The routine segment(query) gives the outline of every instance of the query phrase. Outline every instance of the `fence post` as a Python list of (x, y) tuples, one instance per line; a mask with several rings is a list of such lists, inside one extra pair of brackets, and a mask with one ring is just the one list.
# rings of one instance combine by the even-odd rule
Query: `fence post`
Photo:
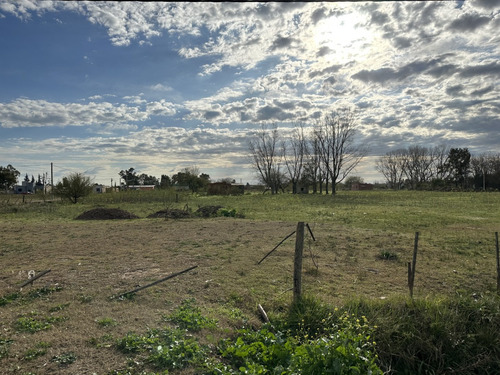
[(296, 237), (295, 251), (294, 264), (294, 276), (293, 295), (293, 299), (295, 303), (300, 297), (301, 295), (301, 284), (302, 264), (304, 241), (304, 230), (305, 226), (304, 222), (300, 222), (297, 224)]
[(497, 294), (499, 294), (500, 296), (500, 254), (499, 243), (498, 232), (495, 232), (496, 251), (497, 269)]
[(410, 298), (413, 298), (413, 292), (415, 275), (415, 271), (417, 255), (418, 248), (419, 232), (415, 232), (414, 249), (412, 263), (408, 262), (408, 283), (410, 294)]

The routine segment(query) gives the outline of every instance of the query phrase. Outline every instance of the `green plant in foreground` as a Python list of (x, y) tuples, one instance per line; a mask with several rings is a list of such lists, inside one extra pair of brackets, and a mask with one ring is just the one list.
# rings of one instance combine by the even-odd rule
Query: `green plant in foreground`
[(177, 329), (149, 329), (146, 334), (140, 335), (133, 333), (129, 333), (117, 342), (117, 348), (124, 353), (139, 355), (145, 357), (146, 362), (157, 368), (167, 370), (180, 369), (199, 362), (204, 355), (205, 349), (198, 344), (196, 340), (192, 337), (187, 336), (185, 332)]
[(47, 348), (51, 347), (50, 343), (44, 342), (39, 342), (36, 346), (36, 347), (32, 349), (28, 349), (24, 354), (23, 356), (23, 360), (25, 360), (29, 361), (44, 355), (47, 353)]
[(49, 318), (41, 317), (37, 317), (35, 313), (34, 316), (24, 316), (17, 319), (15, 323), (15, 327), (17, 331), (22, 332), (35, 333), (39, 331), (50, 329), (52, 326), (52, 324), (66, 320), (68, 318), (62, 317), (47, 317)]
[(54, 356), (51, 360), (51, 362), (56, 362), (61, 366), (66, 366), (75, 362), (77, 358), (77, 356), (72, 352), (66, 352), (59, 355)]
[(101, 318), (103, 319), (96, 320), (97, 324), (101, 327), (107, 327), (114, 326), (118, 324), (113, 318)]
[(239, 371), (244, 373), (299, 374), (383, 374), (376, 363), (375, 344), (371, 337), (372, 329), (367, 323), (367, 319), (360, 320), (348, 314), (344, 313), (336, 322), (324, 328), (322, 333), (314, 338), (310, 338), (307, 333), (303, 336), (281, 331), (271, 332), (270, 327), (266, 325), (258, 331), (246, 329), (240, 330), (237, 339), (223, 341), (220, 346), (221, 356), (230, 364), (224, 365), (206, 361), (206, 365), (211, 373), (233, 374)]
[(0, 359), (7, 357), (8, 353), (9, 346), (11, 345), (13, 341), (9, 339), (1, 337), (0, 338)]
[(216, 328), (216, 321), (205, 317), (201, 314), (201, 310), (195, 305), (195, 299), (188, 299), (183, 301), (179, 307), (171, 314), (168, 316), (164, 316), (165, 320), (175, 323), (179, 328), (194, 332), (199, 331), (204, 328)]
[(17, 299), (21, 296), (21, 294), (17, 292), (16, 292), (4, 296), (0, 298), (0, 306), (4, 306), (12, 302)]

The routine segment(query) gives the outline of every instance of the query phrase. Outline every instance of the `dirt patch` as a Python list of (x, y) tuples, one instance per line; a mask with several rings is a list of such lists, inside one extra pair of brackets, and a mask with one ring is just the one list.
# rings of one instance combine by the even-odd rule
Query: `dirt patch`
[(190, 212), (184, 210), (178, 209), (164, 209), (166, 210), (161, 210), (147, 216), (147, 218), (168, 218), (175, 219), (188, 218), (192, 216)]
[(120, 209), (112, 208), (97, 208), (85, 212), (74, 219), (77, 220), (104, 220), (127, 219), (135, 219), (139, 218), (138, 216), (129, 212)]
[(224, 207), (217, 205), (213, 206), (205, 206), (199, 207), (193, 214), (189, 211), (180, 209), (167, 209), (161, 210), (147, 216), (147, 218), (163, 218), (178, 219), (194, 217), (200, 217), (207, 218), (216, 217), (219, 210)]
[(213, 217), (217, 216), (218, 211), (224, 207), (217, 205), (213, 206), (207, 206), (199, 207), (197, 211), (194, 213), (198, 216), (207, 218), (209, 217)]

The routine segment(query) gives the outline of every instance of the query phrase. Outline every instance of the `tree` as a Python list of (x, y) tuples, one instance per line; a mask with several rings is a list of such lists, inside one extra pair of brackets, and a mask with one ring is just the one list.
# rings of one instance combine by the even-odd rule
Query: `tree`
[(347, 107), (343, 107), (327, 115), (317, 124), (317, 129), (315, 133), (320, 146), (320, 155), (323, 164), (327, 172), (327, 185), (330, 179), (332, 186), (332, 195), (336, 195), (336, 185), (344, 180), (357, 165), (366, 154), (366, 149), (354, 143), (356, 130), (356, 116), (353, 110)]
[(201, 188), (206, 187), (210, 181), (210, 175), (202, 173), (198, 177), (199, 169), (196, 167), (189, 167), (191, 168), (186, 168), (176, 174), (172, 176), (172, 183), (179, 185), (188, 186), (193, 193), (197, 192)]
[(402, 188), (403, 183), (404, 169), (404, 161), (403, 156), (407, 151), (403, 149), (399, 149), (397, 150), (391, 151), (380, 157), (376, 162), (376, 168), (385, 178), (387, 184), (389, 188), (398, 190)]
[(120, 177), (124, 180), (126, 186), (133, 185), (139, 185), (139, 177), (135, 171), (135, 169), (131, 167), (127, 170), (121, 170), (119, 173)]
[(8, 190), (12, 189), (17, 182), (20, 175), (20, 172), (13, 167), (13, 166), (9, 164), (6, 167), (0, 166), (0, 189)]
[(289, 179), (292, 184), (292, 193), (297, 194), (297, 185), (301, 178), (303, 173), (304, 166), (308, 152), (307, 139), (304, 130), (304, 125), (301, 123), (296, 124), (290, 138), (282, 142), (282, 153)]
[(155, 185), (155, 186), (159, 185), (158, 179), (154, 176), (151, 176), (144, 173), (142, 173), (142, 174), (138, 176), (138, 179), (139, 185)]
[(92, 192), (92, 183), (90, 178), (80, 173), (73, 173), (68, 176), (63, 178), (62, 182), (58, 182), (54, 189), (56, 195), (69, 199), (72, 203), (76, 204), (80, 198), (84, 197), (88, 195)]
[(160, 186), (162, 189), (170, 187), (172, 183), (170, 177), (167, 175), (161, 175)]
[(271, 189), (271, 194), (276, 194), (280, 188), (283, 189), (284, 181), (284, 176), (281, 170), (282, 154), (281, 154), (278, 146), (279, 136), (277, 125), (273, 124), (270, 130), (267, 125), (263, 124), (257, 133), (255, 138), (250, 140), (248, 144), (250, 154), (252, 161), (252, 165), (255, 170), (257, 175), (261, 182)]
[(470, 163), (471, 155), (467, 148), (451, 148), (449, 152), (448, 159), (446, 167), (450, 172), (451, 177), (451, 181), (454, 182), (456, 187), (466, 188), (466, 179), (469, 172)]
[(364, 179), (362, 177), (358, 176), (350, 176), (346, 178), (344, 184), (344, 189), (347, 190), (352, 190), (352, 186), (355, 184), (362, 184), (364, 183)]

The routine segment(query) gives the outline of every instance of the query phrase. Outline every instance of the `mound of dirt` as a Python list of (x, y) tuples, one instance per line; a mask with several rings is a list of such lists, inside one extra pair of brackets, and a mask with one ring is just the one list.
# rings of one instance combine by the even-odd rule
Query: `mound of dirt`
[(74, 219), (77, 220), (103, 220), (124, 219), (135, 219), (139, 217), (129, 212), (120, 209), (112, 208), (97, 208), (85, 212)]
[(218, 216), (217, 215), (219, 209), (224, 208), (221, 206), (202, 206), (204, 207), (199, 207), (197, 211), (194, 213), (198, 216), (205, 217), (205, 218)]
[(147, 216), (147, 218), (170, 218), (174, 219), (187, 218), (191, 217), (191, 213), (187, 211), (179, 209), (164, 209), (166, 210), (161, 210)]

